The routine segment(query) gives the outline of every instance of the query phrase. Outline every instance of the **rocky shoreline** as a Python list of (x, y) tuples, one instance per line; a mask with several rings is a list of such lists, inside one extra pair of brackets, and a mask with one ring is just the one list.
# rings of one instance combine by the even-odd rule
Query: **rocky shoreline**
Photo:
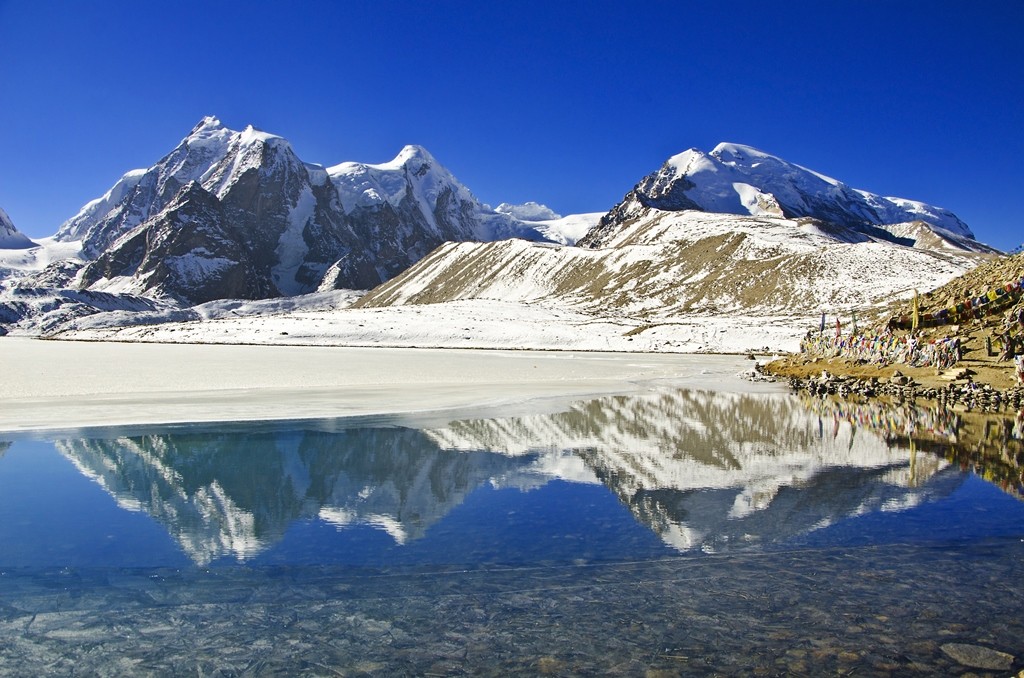
[(1024, 406), (1024, 386), (1018, 386), (1007, 389), (998, 389), (989, 384), (978, 383), (968, 379), (957, 380), (943, 386), (923, 384), (895, 369), (889, 378), (870, 377), (862, 378), (857, 376), (832, 374), (824, 370), (818, 377), (790, 377), (788, 382), (791, 390), (812, 395), (833, 395), (845, 398), (855, 396), (867, 398), (886, 397), (896, 402), (911, 402), (919, 399), (932, 400), (944, 407), (959, 407), (967, 410), (996, 413), (1009, 410), (1016, 412)]

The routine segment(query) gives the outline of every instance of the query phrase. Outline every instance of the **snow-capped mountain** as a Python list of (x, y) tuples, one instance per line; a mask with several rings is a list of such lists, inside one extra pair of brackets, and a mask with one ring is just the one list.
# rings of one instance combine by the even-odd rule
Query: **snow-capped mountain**
[(675, 324), (684, 316), (743, 318), (745, 324), (751, 316), (815, 319), (824, 311), (846, 313), (912, 294), (914, 289), (931, 289), (972, 268), (994, 250), (974, 240), (968, 227), (949, 212), (908, 200), (880, 198), (749, 148), (722, 144), (710, 155), (691, 150), (670, 159), (661, 169), (645, 178), (573, 248), (511, 241), (492, 243), (449, 243), (361, 299), (355, 306), (368, 307), (491, 299), (582, 311), (602, 316), (643, 321), (635, 333)]
[[(805, 322), (817, 321), (822, 312), (845, 313), (939, 286), (972, 268), (993, 249), (977, 242), (966, 225), (947, 210), (904, 199), (879, 197), (748, 147), (723, 143), (708, 155), (694, 149), (675, 156), (642, 180), (609, 213), (562, 217), (540, 204), (484, 206), (422, 147), (406, 146), (393, 161), (381, 164), (345, 163), (327, 168), (302, 162), (284, 139), (249, 128), (238, 133), (207, 117), (168, 156), (149, 169), (127, 173), (106, 195), (88, 204), (57, 233), (63, 247), (82, 241), (87, 263), (57, 263), (6, 287), (70, 287), (171, 299), (183, 306), (231, 297), (259, 298), (375, 287), (352, 310), (362, 313), (384, 306), (452, 302), (503, 304), (494, 314), (533, 318), (539, 311), (597, 319), (616, 335), (600, 345), (688, 350), (743, 350), (796, 345)], [(411, 339), (400, 329), (371, 339), (389, 345), (439, 345), (470, 340), (471, 333), (457, 333), (457, 339)], [(740, 341), (753, 321), (762, 327), (768, 318), (782, 321), (783, 335)], [(135, 324), (118, 310), (102, 320)], [(141, 322), (149, 326), (157, 319), (147, 310)], [(17, 331), (34, 332), (32, 318)], [(24, 305), (8, 304), (12, 316)], [(0, 278), (7, 259), (0, 255)]]
[(206, 118), (169, 154), (151, 168), (127, 173), (105, 196), (91, 202), (57, 231), (57, 240), (81, 240), (84, 256), (96, 260), (86, 265), (77, 282), (79, 287), (177, 298), (192, 303), (231, 296), (253, 298), (300, 292), (315, 288), (324, 269), (335, 261), (306, 261), (310, 249), (304, 239), (324, 232), (345, 233), (345, 223), (329, 204), (336, 197), (324, 171), (304, 164), (284, 139), (249, 128), (239, 133), (228, 129), (214, 118)]
[(16, 229), (10, 218), (4, 210), (0, 208), (0, 249), (28, 249), (36, 245), (26, 236)]
[(674, 212), (693, 210), (716, 213), (793, 219), (808, 218), (818, 221), (838, 238), (851, 242), (887, 240), (901, 244), (912, 244), (915, 239), (906, 237), (905, 229), (890, 230), (891, 225), (914, 223), (956, 248), (985, 251), (992, 250), (977, 242), (968, 226), (949, 210), (902, 198), (882, 197), (866, 191), (854, 189), (839, 181), (751, 147), (737, 144), (722, 143), (709, 153), (692, 148), (668, 159), (660, 169), (641, 180), (579, 244), (589, 247), (606, 247), (622, 225), (651, 216), (653, 212)]
[(56, 236), (59, 241), (81, 240), (84, 257), (96, 260), (85, 267), (77, 282), (82, 287), (171, 297), (193, 304), (226, 297), (258, 298), (297, 294), (328, 288), (367, 289), (397, 274), (446, 240), (486, 240), (514, 236), (543, 239), (541, 234), (521, 221), (486, 208), (422, 147), (406, 146), (393, 161), (379, 165), (344, 163), (328, 169), (301, 161), (285, 139), (247, 127), (242, 133), (225, 128), (215, 117), (202, 120), (173, 151), (151, 168), (127, 173), (104, 196), (85, 205), (79, 213), (60, 227)]
[(344, 212), (355, 222), (357, 230), (362, 229), (372, 238), (389, 237), (388, 227), (395, 229), (393, 247), (416, 252), (417, 258), (422, 257), (440, 242), (451, 240), (488, 241), (511, 237), (522, 237), (535, 240), (543, 238), (520, 219), (492, 210), (484, 205), (425, 149), (421, 146), (406, 145), (392, 162), (377, 165), (348, 162), (331, 167), (326, 170), (338, 193)]

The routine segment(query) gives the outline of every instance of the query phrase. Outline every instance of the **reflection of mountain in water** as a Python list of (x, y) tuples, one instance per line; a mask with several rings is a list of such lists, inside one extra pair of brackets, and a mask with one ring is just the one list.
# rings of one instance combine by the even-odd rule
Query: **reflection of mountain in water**
[(892, 444), (932, 453), (966, 470), (970, 470), (1017, 498), (1024, 498), (1024, 409), (1015, 414), (957, 411), (935, 404), (923, 406), (912, 403), (888, 404), (872, 400), (860, 401), (836, 400), (831, 398), (801, 395), (801, 403), (822, 418), (870, 428)]
[(236, 434), (183, 433), (60, 442), (60, 451), (129, 509), (146, 511), (164, 525), (198, 564), (227, 555), (245, 560), (279, 539), (294, 520), (318, 518), (341, 527), (360, 524), (383, 528), (399, 543), (419, 537), (480, 485), (532, 488), (555, 478), (607, 485), (641, 522), (679, 549), (720, 549), (736, 543), (780, 541), (853, 514), (911, 506), (951, 490), (957, 474), (937, 473), (944, 463), (932, 457), (912, 463), (906, 450), (891, 449), (881, 438), (837, 419), (826, 424), (791, 397), (678, 391), (584, 401), (561, 413), (514, 418), (454, 422), (444, 429), (355, 428), (338, 432), (299, 430)]
[(520, 462), (501, 455), (440, 451), (419, 431), (399, 428), (375, 428), (336, 432), (298, 431), (214, 435), (181, 433), (101, 440), (80, 440), (58, 443), (58, 449), (84, 473), (95, 480), (129, 510), (144, 510), (164, 525), (192, 559), (201, 565), (226, 555), (246, 560), (280, 538), (293, 521), (318, 517), (337, 526), (368, 524), (387, 530), (399, 543), (419, 536), (489, 478), (506, 474)]
[[(617, 494), (639, 520), (656, 531), (666, 542), (681, 549), (719, 550), (731, 543), (776, 541), (827, 525), (843, 517), (874, 511), (906, 508), (949, 492), (957, 481), (933, 477), (946, 463), (932, 457), (911, 458), (906, 449), (891, 448), (876, 434), (845, 421), (820, 419), (789, 395), (752, 395), (680, 391), (608, 398), (577, 404), (570, 412), (510, 420), (453, 422), (447, 429), (427, 432), (444, 448), (487, 449), (513, 454), (549, 449), (574, 451), (604, 484)], [(543, 469), (549, 456), (543, 454), (534, 464)]]

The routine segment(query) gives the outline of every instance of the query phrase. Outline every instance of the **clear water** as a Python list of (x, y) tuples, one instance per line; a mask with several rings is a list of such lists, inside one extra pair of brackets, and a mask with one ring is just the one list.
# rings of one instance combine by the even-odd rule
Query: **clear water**
[(777, 395), (746, 395), (667, 390), (637, 396), (605, 397), (547, 415), (455, 421), (432, 427), (338, 421), (94, 431), (0, 441), (0, 674), (25, 675), (510, 675), (789, 675), (995, 672), (999, 676), (1024, 668), (1024, 502), (1020, 501), (1021, 422), (1012, 418), (980, 420), (912, 407), (856, 406)]

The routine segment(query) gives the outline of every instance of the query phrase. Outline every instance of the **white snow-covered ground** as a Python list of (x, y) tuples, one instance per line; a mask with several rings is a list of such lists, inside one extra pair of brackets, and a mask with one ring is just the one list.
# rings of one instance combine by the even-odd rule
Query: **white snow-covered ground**
[[(536, 304), (488, 299), (469, 299), (444, 303), (374, 308), (323, 308), (312, 310), (294, 308), (285, 313), (240, 317), (220, 316), (201, 321), (121, 326), (126, 316), (114, 313), (98, 314), (75, 320), (72, 330), (61, 333), (58, 338), (95, 341), (404, 347), (697, 353), (701, 352), (732, 353), (797, 350), (799, 339), (814, 322), (805, 316), (705, 315), (661, 315), (648, 321), (623, 315), (604, 316)], [(352, 303), (348, 297), (338, 303)]]
[(743, 392), (784, 389), (781, 385), (748, 383), (737, 376), (752, 363), (735, 356), (463, 350), (431, 350), (310, 346), (211, 345), (52, 341), (6, 337), (0, 339), (0, 431), (62, 430), (94, 426), (223, 421), (279, 420), (336, 417), (387, 417), (389, 421), (442, 424), (459, 417), (499, 413), (506, 416), (549, 411), (586, 396), (644, 391), (654, 383)]
[(0, 249), (0, 280), (13, 273), (23, 273), (40, 271), (51, 263), (66, 259), (76, 260), (80, 258), (82, 245), (80, 241), (62, 242), (51, 237), (34, 240), (37, 246), (25, 249)]

